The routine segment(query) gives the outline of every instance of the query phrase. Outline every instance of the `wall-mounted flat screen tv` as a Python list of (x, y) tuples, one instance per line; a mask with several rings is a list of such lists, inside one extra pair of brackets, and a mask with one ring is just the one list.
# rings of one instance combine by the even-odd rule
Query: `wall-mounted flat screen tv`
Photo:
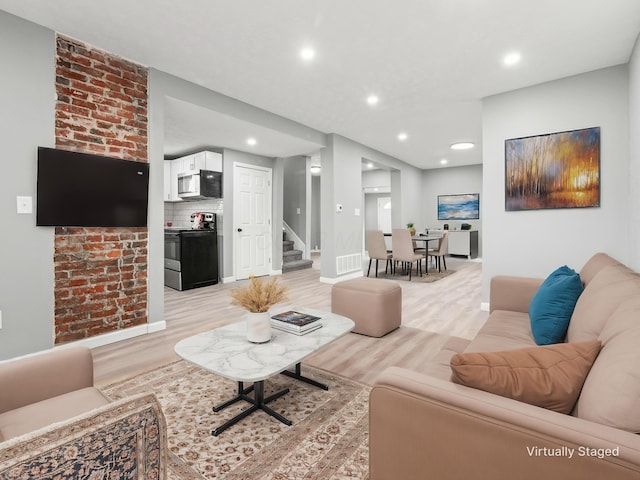
[(438, 195), (438, 220), (464, 220), (479, 219), (479, 193), (471, 194)]
[(36, 226), (113, 227), (147, 227), (149, 171), (149, 164), (96, 155), (49, 148), (38, 147), (37, 172)]

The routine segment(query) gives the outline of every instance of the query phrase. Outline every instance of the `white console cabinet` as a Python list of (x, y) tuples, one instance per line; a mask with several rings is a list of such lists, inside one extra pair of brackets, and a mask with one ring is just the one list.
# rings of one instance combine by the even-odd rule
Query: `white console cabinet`
[(478, 254), (478, 230), (448, 230), (448, 253), (451, 255), (462, 255), (468, 258), (477, 258)]

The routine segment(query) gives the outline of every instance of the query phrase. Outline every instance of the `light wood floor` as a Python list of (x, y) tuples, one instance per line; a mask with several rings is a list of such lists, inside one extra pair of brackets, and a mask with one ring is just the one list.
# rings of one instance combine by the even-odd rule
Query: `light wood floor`
[[(481, 296), (481, 263), (455, 258), (447, 258), (447, 267), (457, 272), (435, 283), (408, 282), (406, 278), (398, 280), (403, 290), (403, 316), (402, 327), (382, 338), (373, 338), (351, 333), (339, 339), (305, 360), (306, 364), (316, 366), (370, 384), (385, 367), (394, 365), (417, 369), (437, 353), (450, 336), (472, 339), (489, 314), (480, 310)], [(162, 331), (93, 349), (96, 385), (107, 385), (178, 360), (172, 348), (180, 339), (226, 324), (243, 320), (245, 311), (230, 304), (229, 290), (240, 284), (218, 285), (180, 292), (165, 287), (165, 317), (167, 328)], [(331, 285), (320, 282), (319, 259), (316, 255), (314, 268), (286, 273), (282, 278), (283, 283), (289, 286), (289, 300), (282, 308), (301, 306), (329, 310)]]

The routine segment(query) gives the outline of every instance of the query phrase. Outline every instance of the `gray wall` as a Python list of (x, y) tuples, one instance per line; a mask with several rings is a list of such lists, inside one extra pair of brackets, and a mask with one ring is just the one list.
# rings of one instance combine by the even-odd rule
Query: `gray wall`
[(473, 229), (478, 230), (479, 240), (479, 254), (482, 255), (482, 234), (483, 208), (484, 204), (482, 191), (483, 173), (482, 165), (467, 166), (425, 170), (422, 175), (422, 194), (420, 199), (423, 209), (420, 222), (415, 224), (417, 230), (436, 227), (441, 228), (447, 222), (451, 227), (458, 226), (463, 221), (438, 221), (437, 216), (437, 195), (473, 193), (480, 193), (480, 207), (481, 211), (479, 220), (470, 220), (464, 222), (471, 224)]
[[(367, 159), (394, 171), (391, 175), (391, 195), (393, 207), (392, 218), (393, 226), (405, 226), (407, 222), (416, 221), (421, 215), (420, 204), (414, 200), (420, 196), (421, 180), (421, 171), (401, 161), (334, 133), (327, 136), (327, 147), (321, 151), (322, 177), (322, 248), (321, 279), (330, 280), (337, 278), (335, 257), (363, 252), (364, 198), (362, 191), (362, 160)], [(343, 212), (336, 213), (336, 204), (343, 204)], [(360, 209), (360, 215), (355, 214), (356, 209)]]
[(239, 163), (258, 166), (272, 169), (272, 208), (273, 212), (272, 221), (272, 269), (277, 270), (281, 269), (282, 259), (282, 209), (283, 195), (282, 168), (279, 167), (283, 160), (270, 158), (229, 149), (223, 149), (223, 175), (224, 201), (227, 221), (223, 225), (224, 248), (223, 257), (223, 278), (231, 278), (234, 274), (234, 261), (233, 238), (235, 234), (233, 221), (234, 201), (233, 196), (234, 174), (234, 163)]
[[(557, 267), (565, 264), (578, 270), (594, 252), (603, 251), (626, 263), (630, 260), (629, 223), (629, 95), (628, 70), (626, 66), (619, 66), (556, 81), (484, 99), (483, 104), (483, 243), (483, 301), (488, 301), (490, 278), (495, 275), (510, 274), (544, 277)], [(591, 127), (601, 126), (601, 208), (565, 209), (506, 212), (504, 206), (504, 139)]]
[(307, 207), (307, 156), (296, 156), (284, 158), (284, 172), (283, 219), (302, 241), (306, 243)]
[(629, 65), (630, 80), (629, 101), (630, 145), (629, 206), (630, 214), (628, 223), (630, 231), (630, 241), (631, 249), (629, 259), (629, 266), (640, 272), (640, 37), (638, 37)]
[(310, 210), (311, 214), (310, 231), (310, 249), (317, 250), (321, 249), (321, 234), (322, 230), (321, 225), (321, 175), (312, 176), (311, 181), (311, 206)]
[[(2, 328), (0, 332), (0, 360), (52, 347), (54, 335), (53, 260), (54, 228), (35, 226), (37, 155), (37, 146), (54, 147), (55, 71), (55, 41), (53, 32), (0, 11), (0, 58), (3, 68), (0, 78), (0, 143), (2, 147), (0, 185), (0, 218), (2, 222), (2, 247), (0, 251), (0, 309), (2, 313)], [(18, 215), (16, 211), (16, 196), (33, 196), (34, 214)]]
[[(326, 139), (323, 133), (253, 106), (223, 95), (161, 71), (151, 68), (149, 75), (149, 152), (151, 167), (149, 221), (149, 322), (163, 321), (164, 312), (163, 241), (164, 208), (163, 203), (164, 118), (164, 100), (169, 97), (184, 101), (297, 137), (323, 145)], [(225, 218), (222, 232), (224, 249), (222, 263), (222, 278), (232, 278), (233, 270), (232, 214), (233, 210), (232, 188), (233, 182), (233, 161), (273, 167), (273, 202), (274, 248), (272, 264), (274, 269), (279, 269), (282, 262), (282, 248), (276, 242), (276, 238), (281, 238), (282, 217), (283, 171), (282, 159), (269, 159), (226, 149), (223, 167), (223, 179)]]

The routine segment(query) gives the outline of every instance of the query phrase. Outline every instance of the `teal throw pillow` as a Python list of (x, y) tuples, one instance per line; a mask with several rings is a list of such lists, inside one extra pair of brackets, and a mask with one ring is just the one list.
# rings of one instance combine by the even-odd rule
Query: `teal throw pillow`
[(562, 266), (550, 274), (538, 289), (531, 301), (529, 308), (529, 313), (532, 332), (537, 345), (549, 345), (563, 341), (576, 303), (583, 289), (582, 283), (578, 273), (566, 266)]

